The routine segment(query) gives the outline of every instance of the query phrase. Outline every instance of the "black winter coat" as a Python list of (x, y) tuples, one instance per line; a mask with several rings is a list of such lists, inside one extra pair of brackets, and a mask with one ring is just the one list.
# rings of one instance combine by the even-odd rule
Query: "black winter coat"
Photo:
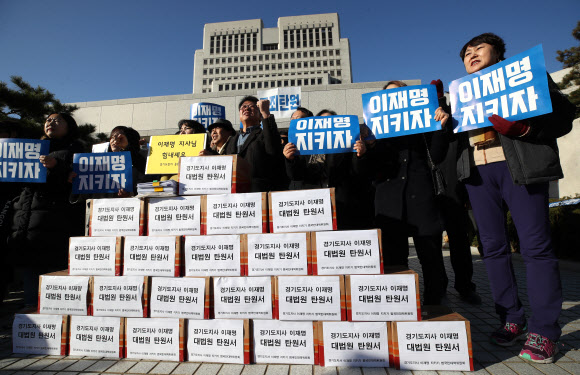
[(438, 131), (431, 133), (419, 134), (378, 140), (375, 146), (368, 153), (368, 161), (367, 170), (374, 175), (376, 188), (375, 195), (375, 215), (377, 222), (392, 221), (398, 221), (406, 224), (407, 236), (425, 236), (436, 235), (442, 231), (442, 225), (436, 202), (430, 166), (428, 161), (426, 141), (429, 146), (431, 157), (435, 164), (440, 163), (445, 156), (448, 143), (447, 134), (443, 131)]
[(67, 180), (72, 168), (73, 153), (83, 152), (80, 142), (74, 141), (68, 141), (50, 140), (50, 155), (57, 160), (56, 166), (48, 170), (46, 183), (26, 184), (18, 197), (14, 199), (14, 212), (11, 233), (8, 238), (9, 260), (16, 266), (42, 266), (46, 268), (62, 267), (63, 269), (67, 267), (69, 237), (83, 235), (84, 219), (84, 205), (79, 203), (74, 205), (69, 202), (72, 186)]
[[(524, 120), (530, 125), (530, 132), (523, 137), (510, 137), (499, 134), (499, 137), (513, 182), (519, 185), (524, 185), (545, 182), (563, 178), (556, 139), (570, 132), (576, 109), (560, 91), (548, 74), (548, 79), (552, 109), (551, 113)], [(466, 179), (470, 176), (470, 170), (473, 165), (473, 148), (469, 146), (469, 140), (466, 132), (460, 134), (458, 141), (457, 175), (460, 181)]]
[(285, 172), (284, 160), (280, 136), (274, 116), (272, 115), (262, 121), (263, 129), (257, 129), (252, 131), (239, 150), (237, 146), (238, 139), (240, 135), (239, 133), (232, 137), (228, 143), (225, 154), (230, 155), (235, 154), (244, 159), (249, 163), (251, 170), (251, 192), (264, 192), (282, 190), (287, 190), (288, 182)]

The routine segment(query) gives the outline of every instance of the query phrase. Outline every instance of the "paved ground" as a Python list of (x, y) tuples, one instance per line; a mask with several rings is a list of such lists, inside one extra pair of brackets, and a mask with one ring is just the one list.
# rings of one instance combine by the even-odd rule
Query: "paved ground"
[[(137, 374), (208, 375), (368, 375), (411, 374), (411, 371), (399, 371), (388, 368), (371, 369), (309, 366), (265, 365), (228, 365), (205, 363), (186, 363), (128, 360), (113, 360), (85, 357), (33, 356), (11, 355), (11, 325), (12, 315), (16, 311), (21, 294), (12, 292), (10, 303), (1, 310), (0, 325), (0, 375), (46, 375), (107, 374), (111, 375), (120, 373)], [(460, 301), (455, 290), (450, 287), (448, 291), (447, 305), (467, 318), (471, 321), (476, 374), (522, 374), (539, 375), (543, 374), (556, 375), (580, 374), (580, 302), (580, 263), (561, 262), (562, 279), (564, 291), (564, 304), (560, 321), (563, 328), (563, 333), (560, 343), (560, 352), (554, 364), (544, 365), (532, 365), (518, 358), (520, 346), (506, 349), (491, 345), (488, 338), (490, 333), (497, 328), (498, 322), (495, 315), (486, 273), (482, 261), (474, 254), (475, 282), (484, 302), (481, 306), (473, 307)], [(519, 256), (514, 256), (514, 264), (520, 285), (525, 285), (525, 280), (523, 264)], [(453, 273), (450, 265), (448, 252), (445, 252), (445, 259), (451, 286), (453, 285)], [(441, 374), (445, 372), (425, 371), (412, 371), (413, 374)], [(414, 256), (410, 266), (416, 270), (420, 270), (418, 260)], [(522, 294), (522, 302), (527, 306), (527, 298)]]

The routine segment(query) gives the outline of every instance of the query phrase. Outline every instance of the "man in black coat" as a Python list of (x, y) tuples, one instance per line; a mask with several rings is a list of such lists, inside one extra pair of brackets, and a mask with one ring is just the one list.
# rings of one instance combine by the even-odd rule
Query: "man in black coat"
[[(280, 136), (274, 116), (269, 112), (270, 100), (261, 100), (252, 96), (246, 96), (239, 102), (239, 109), (240, 121), (244, 128), (228, 142), (225, 154), (231, 155), (236, 154), (248, 162), (251, 169), (251, 192), (262, 192), (282, 190), (286, 190), (288, 182), (285, 172), (285, 167)], [(259, 126), (261, 122), (263, 129)]]

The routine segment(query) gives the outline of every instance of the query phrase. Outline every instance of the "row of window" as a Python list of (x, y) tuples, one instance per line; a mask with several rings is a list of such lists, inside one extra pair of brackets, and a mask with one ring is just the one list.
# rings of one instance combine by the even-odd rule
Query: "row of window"
[[(254, 61), (261, 61), (278, 60), (285, 60), (297, 58), (308, 58), (334, 56), (335, 54), (335, 50), (315, 50), (317, 51), (303, 52), (281, 53), (241, 56), (204, 59), (203, 61), (203, 65), (207, 65), (231, 63), (239, 63)], [(336, 57), (340, 56), (340, 50), (336, 50)]]
[(322, 78), (304, 78), (306, 79), (291, 80), (287, 80), (269, 81), (259, 82), (222, 84), (218, 85), (218, 91), (226, 91), (235, 90), (263, 88), (286, 87), (301, 86), (322, 84)]
[(329, 67), (340, 66), (341, 64), (340, 60), (331, 60), (329, 61), (325, 60), (311, 61), (284, 63), (259, 65), (245, 66), (232, 66), (227, 67), (203, 69), (203, 76), (207, 75), (233, 73), (255, 71), (286, 70), (289, 69), (296, 69), (322, 67)]
[(293, 30), (284, 30), (283, 34), (284, 36), (284, 49), (314, 47), (319, 47), (332, 46), (333, 44), (332, 27), (322, 27), (320, 28), (297, 29)]
[[(248, 75), (249, 76), (239, 76), (229, 77), (215, 78), (216, 81), (224, 80), (228, 80), (245, 79), (257, 78), (256, 76), (252, 76)], [(341, 70), (334, 70), (328, 71), (317, 71), (316, 74), (329, 74), (333, 77), (341, 77)], [(212, 78), (208, 79), (202, 79), (202, 83), (204, 86), (213, 84), (214, 79)], [(271, 77), (269, 76), (276, 77), (276, 76), (283, 77), (289, 75), (280, 73), (278, 74), (265, 75), (265, 77)], [(306, 72), (304, 75), (311, 74), (315, 72)], [(297, 75), (301, 75), (299, 72)], [(260, 77), (264, 77), (261, 74)], [(294, 73), (290, 75), (295, 75)]]
[(257, 31), (252, 33), (250, 33), (210, 36), (210, 54), (252, 51), (257, 51)]

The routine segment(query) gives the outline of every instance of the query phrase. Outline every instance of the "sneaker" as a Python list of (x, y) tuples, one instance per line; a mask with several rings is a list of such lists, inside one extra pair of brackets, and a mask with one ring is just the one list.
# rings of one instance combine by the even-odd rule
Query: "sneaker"
[(541, 335), (533, 333), (529, 333), (527, 340), (522, 349), (519, 355), (520, 358), (536, 363), (553, 363), (555, 356), (559, 351), (557, 343)]
[(501, 327), (491, 334), (491, 342), (494, 344), (505, 347), (513, 345), (517, 340), (522, 340), (526, 339), (527, 335), (527, 325), (524, 325), (512, 323), (505, 323), (505, 325)]

